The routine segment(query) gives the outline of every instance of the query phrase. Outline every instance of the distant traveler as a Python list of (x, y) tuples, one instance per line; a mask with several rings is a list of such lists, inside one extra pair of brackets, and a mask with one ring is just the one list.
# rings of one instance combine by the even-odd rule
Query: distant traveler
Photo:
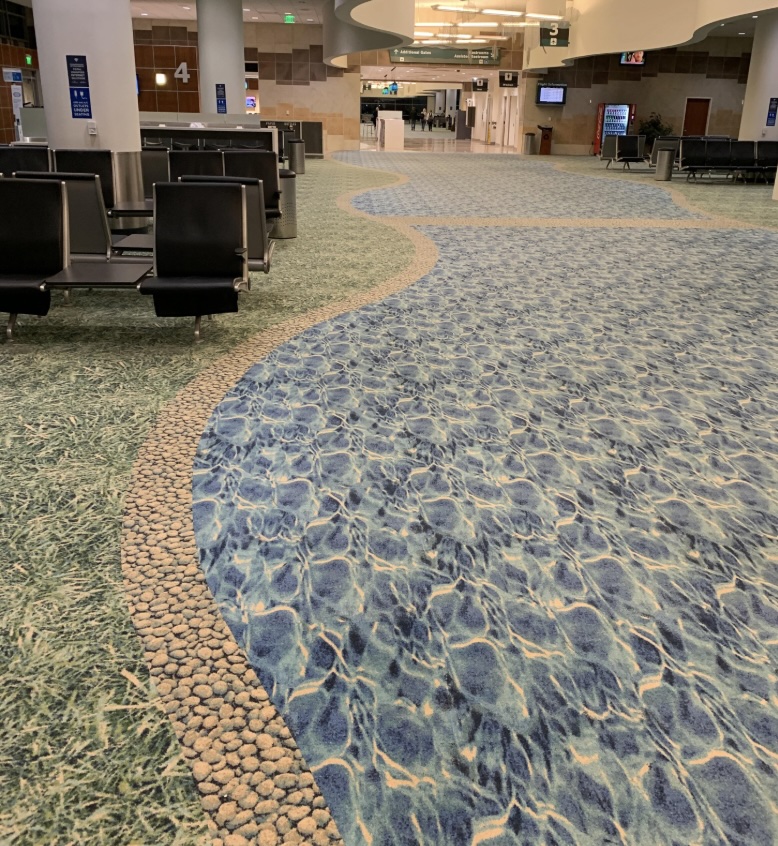
[(415, 132), (417, 120), (417, 115), (416, 110), (414, 107), (411, 111), (410, 118), (411, 130)]
[(428, 128), (430, 132), (431, 132), (433, 125), (434, 119), (434, 115), (431, 110), (428, 114), (427, 119)]
[(422, 109), (421, 114), (421, 131), (424, 131), (425, 126), (427, 119), (427, 113), (426, 109)]
[(375, 129), (377, 125), (378, 115), (378, 106), (376, 106), (373, 113), (372, 118), (372, 122), (374, 126), (374, 130)]

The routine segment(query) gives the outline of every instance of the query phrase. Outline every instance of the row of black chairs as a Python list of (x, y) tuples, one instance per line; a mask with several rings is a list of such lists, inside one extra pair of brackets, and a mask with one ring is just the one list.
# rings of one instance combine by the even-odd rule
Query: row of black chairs
[[(141, 166), (143, 175), (144, 195), (150, 200), (155, 182), (177, 181), (183, 175), (222, 176), (256, 179), (262, 181), (266, 214), (269, 219), (278, 219), (281, 215), (279, 207), (280, 189), (278, 162), (274, 153), (259, 150), (201, 151), (168, 151), (164, 149), (143, 149), (141, 153)], [(98, 149), (52, 150), (45, 146), (29, 145), (0, 146), (0, 174), (7, 175), (20, 172), (50, 172), (95, 174), (99, 176), (105, 207), (109, 212), (116, 204), (113, 156), (111, 151)]]
[[(177, 182), (155, 184), (154, 262), (124, 270), (123, 274), (103, 287), (120, 287), (119, 279), (138, 288), (141, 294), (152, 296), (157, 316), (195, 316), (195, 339), (199, 339), (201, 316), (238, 311), (238, 293), (249, 290), (246, 186), (236, 183), (214, 182)], [(6, 335), (10, 341), (18, 314), (46, 315), (50, 308), (52, 288), (100, 287), (101, 274), (107, 274), (108, 263), (95, 274), (95, 264), (84, 265), (80, 271), (69, 255), (69, 185), (65, 180), (12, 178), (0, 180), (0, 310), (10, 313)]]
[(778, 165), (778, 141), (743, 141), (728, 139), (694, 138), (682, 138), (680, 144), (680, 162), (681, 170), (687, 173), (687, 181), (703, 173), (750, 174), (767, 179), (775, 176)]

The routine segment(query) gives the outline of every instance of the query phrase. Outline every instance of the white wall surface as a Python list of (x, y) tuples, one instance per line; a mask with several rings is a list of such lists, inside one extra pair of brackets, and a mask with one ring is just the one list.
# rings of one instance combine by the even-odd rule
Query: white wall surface
[(537, 47), (537, 31), (527, 30), (528, 49), (525, 58), (525, 69), (539, 69), (561, 65), (565, 59), (643, 49), (647, 50), (680, 45), (703, 38), (711, 28), (720, 22), (743, 15), (760, 13), (769, 8), (778, 8), (777, 0), (649, 0), (572, 0), (568, 15), (571, 24), (569, 49)]
[(759, 18), (754, 40), (748, 82), (744, 104), (739, 136), (740, 140), (778, 140), (778, 126), (766, 127), (766, 120), (770, 99), (778, 96), (778, 12), (772, 12)]

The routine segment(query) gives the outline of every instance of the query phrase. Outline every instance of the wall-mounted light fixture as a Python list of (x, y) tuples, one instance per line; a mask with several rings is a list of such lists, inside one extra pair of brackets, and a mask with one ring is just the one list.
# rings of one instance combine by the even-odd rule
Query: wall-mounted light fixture
[(163, 73), (156, 73), (155, 77), (155, 81), (158, 86), (162, 86), (167, 84), (167, 75)]

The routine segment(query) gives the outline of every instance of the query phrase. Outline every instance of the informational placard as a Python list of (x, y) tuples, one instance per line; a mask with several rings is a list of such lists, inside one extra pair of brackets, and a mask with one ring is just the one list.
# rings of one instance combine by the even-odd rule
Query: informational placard
[(456, 64), (469, 65), (498, 65), (500, 61), (499, 48), (475, 48), (471, 49), (451, 47), (403, 47), (389, 50), (391, 63), (400, 62)]
[(13, 68), (3, 68), (3, 81), (13, 83), (22, 83), (22, 73), (21, 69)]
[(68, 83), (70, 87), (75, 87), (88, 88), (89, 84), (86, 55), (66, 55), (66, 59), (68, 72)]
[(540, 28), (540, 45), (546, 47), (565, 47), (569, 46), (569, 27), (562, 28), (558, 23), (554, 23)]
[(21, 117), (21, 111), (23, 107), (23, 87), (19, 84), (12, 84), (11, 87), (12, 107), (14, 115), (18, 121)]
[(499, 71), (499, 88), (518, 88), (519, 79), (520, 73), (517, 71)]
[(770, 101), (767, 118), (766, 126), (771, 127), (776, 126), (776, 117), (778, 114), (778, 97), (772, 97)]
[(488, 92), (488, 78), (478, 78), (473, 81), (473, 92)]
[(70, 87), (71, 111), (72, 117), (76, 119), (92, 119), (92, 114), (90, 92), (89, 87)]
[(216, 112), (219, 114), (227, 114), (226, 84), (215, 84), (216, 96)]

